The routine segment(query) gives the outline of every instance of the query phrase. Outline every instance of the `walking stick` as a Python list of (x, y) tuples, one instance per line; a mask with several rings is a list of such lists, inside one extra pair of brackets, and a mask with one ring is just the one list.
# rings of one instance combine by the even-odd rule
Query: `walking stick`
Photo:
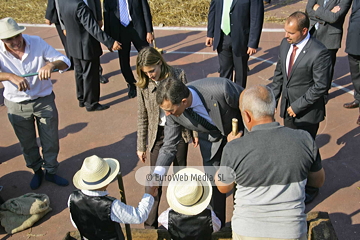
[(159, 48), (156, 47), (156, 45), (155, 36), (153, 32), (153, 38), (154, 36), (153, 41), (153, 45), (154, 49), (155, 49), (161, 54), (163, 54), (163, 49)]
[[(122, 176), (121, 170), (120, 170), (117, 176), (118, 183), (120, 194), (120, 198), (123, 203), (126, 204), (126, 200), (124, 188)], [(127, 240), (132, 240), (130, 225), (129, 224), (125, 224), (126, 236)]]

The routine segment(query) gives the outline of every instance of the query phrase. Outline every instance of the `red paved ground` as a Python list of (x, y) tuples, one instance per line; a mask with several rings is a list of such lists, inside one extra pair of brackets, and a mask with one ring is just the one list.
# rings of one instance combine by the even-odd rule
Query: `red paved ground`
[[(126, 85), (120, 71), (116, 53), (105, 52), (101, 59), (105, 75), (111, 82), (101, 86), (101, 103), (111, 105), (110, 109), (102, 112), (90, 113), (78, 107), (75, 91), (74, 71), (53, 74), (54, 91), (60, 118), (59, 129), (61, 150), (58, 158), (61, 163), (58, 173), (70, 180), (75, 172), (79, 169), (84, 158), (94, 154), (104, 157), (112, 157), (120, 160), (126, 190), (127, 202), (136, 206), (143, 193), (143, 187), (135, 181), (134, 174), (138, 168), (147, 165), (138, 161), (136, 154), (137, 107), (135, 99), (128, 99)], [(360, 216), (359, 212), (360, 186), (360, 168), (359, 163), (360, 129), (355, 122), (358, 116), (358, 110), (343, 109), (342, 104), (353, 100), (353, 95), (333, 86), (330, 95), (331, 99), (327, 106), (327, 119), (321, 123), (317, 140), (323, 160), (323, 165), (326, 172), (326, 181), (315, 201), (307, 206), (307, 211), (328, 211), (333, 224), (340, 240), (360, 240)], [(169, 64), (184, 68), (190, 81), (209, 76), (217, 76), (218, 63), (216, 54), (209, 48), (204, 47), (205, 31), (175, 30), (156, 30), (157, 45), (166, 50), (165, 58)], [(0, 137), (0, 185), (4, 186), (1, 195), (5, 200), (31, 191), (29, 183), (33, 173), (25, 166), (18, 142), (7, 118), (6, 109), (0, 96), (0, 122), (2, 126)], [(68, 196), (74, 189), (74, 185), (62, 188), (45, 181), (35, 193), (46, 193), (50, 198), (53, 210), (32, 228), (11, 236), (6, 234), (0, 227), (0, 239), (62, 239), (66, 232), (74, 229), (69, 220), (69, 212), (66, 206)], [(261, 37), (260, 50), (249, 62), (251, 70), (247, 85), (260, 84), (270, 84), (275, 66), (279, 44), (284, 33), (264, 32)], [(335, 84), (352, 90), (346, 53), (340, 48), (335, 71)], [(56, 48), (63, 49), (54, 28), (28, 27), (25, 33), (40, 36)], [(189, 165), (202, 165), (199, 150), (189, 147)], [(110, 195), (119, 197), (117, 184), (113, 182), (109, 188)], [(230, 222), (232, 213), (231, 195), (228, 199), (227, 214), (227, 221)], [(283, 28), (280, 24), (265, 24), (265, 28)], [(168, 206), (164, 197), (159, 210), (165, 210)], [(131, 62), (134, 70), (136, 53), (132, 54)], [(142, 225), (133, 225), (134, 228), (142, 228)], [(2, 87), (0, 84), (0, 92), (2, 97)]]

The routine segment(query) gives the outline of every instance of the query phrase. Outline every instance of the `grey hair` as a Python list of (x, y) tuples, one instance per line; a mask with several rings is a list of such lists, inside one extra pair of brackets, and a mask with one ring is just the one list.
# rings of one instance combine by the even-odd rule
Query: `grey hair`
[(242, 97), (242, 101), (240, 103), (240, 110), (242, 111), (246, 110), (250, 111), (255, 119), (260, 119), (266, 117), (273, 117), (275, 113), (276, 103), (275, 98), (273, 92), (269, 87), (262, 85), (256, 85), (249, 88), (245, 89)]

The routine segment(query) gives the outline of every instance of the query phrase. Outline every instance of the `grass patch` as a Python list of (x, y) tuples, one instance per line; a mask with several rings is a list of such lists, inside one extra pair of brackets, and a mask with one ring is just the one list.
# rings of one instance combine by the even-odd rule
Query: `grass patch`
[[(161, 25), (166, 26), (206, 26), (209, 6), (211, 0), (148, 0), (151, 10), (153, 18), (153, 25), (157, 26)], [(11, 17), (20, 23), (35, 23), (39, 24), (44, 23), (45, 12), (46, 10), (47, 0), (0, 0), (0, 18)], [(264, 22), (284, 23), (284, 17), (275, 17), (276, 13), (266, 10)], [(281, 1), (273, 0), (272, 7), (276, 6), (280, 6), (297, 2), (298, 0), (287, 0)]]

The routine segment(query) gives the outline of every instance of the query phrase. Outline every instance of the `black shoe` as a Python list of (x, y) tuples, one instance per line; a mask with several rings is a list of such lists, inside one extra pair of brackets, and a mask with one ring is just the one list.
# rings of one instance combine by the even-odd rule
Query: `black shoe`
[(69, 182), (65, 179), (55, 174), (50, 174), (46, 172), (45, 176), (45, 180), (52, 182), (60, 186), (68, 186), (69, 184)]
[(319, 188), (312, 187), (310, 186), (306, 186), (305, 189), (305, 204), (308, 204), (312, 202), (318, 194), (319, 192)]
[(342, 106), (345, 108), (351, 109), (354, 108), (358, 108), (359, 106), (359, 102), (355, 100), (354, 101), (349, 103), (346, 103)]
[(100, 75), (100, 83), (105, 84), (109, 82), (109, 80), (102, 75)]
[(96, 111), (100, 111), (108, 109), (110, 106), (102, 105), (98, 103), (97, 102), (94, 106), (90, 107), (86, 107), (86, 110), (89, 112)]
[(30, 183), (30, 186), (32, 190), (34, 190), (40, 187), (41, 183), (42, 183), (42, 179), (44, 174), (41, 168), (39, 170), (35, 171), (34, 175)]
[(79, 101), (79, 107), (81, 108), (85, 107), (85, 104), (84, 103)]
[(137, 95), (136, 86), (133, 84), (128, 84), (129, 91), (128, 92), (128, 97), (131, 98), (135, 98)]

